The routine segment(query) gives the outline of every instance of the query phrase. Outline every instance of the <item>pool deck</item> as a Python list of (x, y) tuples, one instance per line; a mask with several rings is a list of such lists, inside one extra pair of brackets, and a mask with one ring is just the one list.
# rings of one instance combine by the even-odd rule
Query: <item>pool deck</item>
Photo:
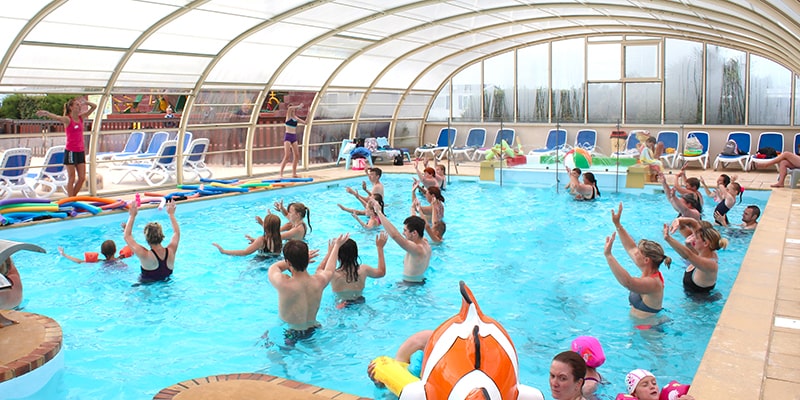
[[(800, 399), (800, 278), (800, 189), (783, 188), (774, 190), (762, 215), (741, 268), (696, 374), (690, 393), (699, 400), (726, 399)], [(201, 377), (174, 384), (158, 393), (153, 399), (197, 400), (234, 398), (307, 400), (336, 399), (355, 400), (359, 397), (273, 376), (230, 371), (230, 374)], [(30, 327), (0, 328), (0, 349), (7, 349), (8, 343), (15, 343), (15, 357), (0, 357), (0, 371), (8, 371), (19, 359), (41, 351), (39, 342), (28, 340)], [(775, 169), (745, 173), (731, 169), (721, 171), (689, 169), (689, 176), (702, 176), (706, 182), (715, 182), (720, 173), (737, 174), (739, 182), (749, 190), (767, 189), (776, 179)], [(316, 182), (351, 177), (364, 176), (362, 171), (346, 171), (342, 166), (300, 171), (301, 176), (313, 177)], [(137, 189), (127, 184), (112, 186), (107, 178), (102, 196), (108, 193), (124, 198)], [(478, 163), (463, 163), (458, 166), (458, 175), (479, 176)], [(377, 165), (386, 173), (414, 173), (413, 166)], [(244, 169), (215, 168), (215, 176), (241, 176)], [(276, 169), (263, 170), (265, 178), (275, 177)], [(37, 321), (44, 326), (52, 320), (31, 318), (26, 324)]]

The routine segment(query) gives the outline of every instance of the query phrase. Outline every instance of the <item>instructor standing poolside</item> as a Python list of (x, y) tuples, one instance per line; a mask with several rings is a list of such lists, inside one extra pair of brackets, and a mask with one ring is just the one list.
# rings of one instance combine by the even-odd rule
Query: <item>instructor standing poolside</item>
[(290, 155), (292, 155), (292, 177), (297, 178), (298, 176), (296, 172), (299, 158), (299, 148), (297, 136), (297, 129), (298, 123), (306, 124), (306, 120), (300, 119), (297, 115), (297, 111), (302, 109), (305, 104), (301, 103), (297, 106), (290, 104), (287, 110), (285, 122), (284, 149), (284, 156), (281, 162), (280, 169), (280, 178), (282, 178), (285, 167), (288, 162)]
[[(87, 102), (81, 98), (76, 97), (64, 104), (63, 115), (59, 116), (44, 110), (37, 111), (36, 115), (61, 122), (65, 126), (66, 142), (64, 157), (64, 164), (66, 168), (68, 180), (66, 187), (67, 193), (69, 197), (76, 196), (82, 187), (86, 177), (86, 162), (84, 138), (83, 136), (84, 118), (88, 117), (97, 107), (95, 103)], [(88, 106), (87, 110), (82, 112), (84, 104)]]

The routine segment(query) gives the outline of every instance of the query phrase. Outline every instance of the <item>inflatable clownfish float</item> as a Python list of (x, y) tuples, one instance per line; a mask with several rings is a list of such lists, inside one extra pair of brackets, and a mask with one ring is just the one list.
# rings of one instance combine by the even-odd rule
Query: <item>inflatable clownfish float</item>
[(468, 399), (473, 400), (544, 400), (540, 390), (518, 383), (518, 358), (514, 345), (504, 328), (493, 319), (482, 313), (470, 289), (461, 280), (460, 287), (462, 303), (460, 312), (443, 323), (434, 331), (424, 350), (421, 378), (414, 377), (406, 368), (406, 364), (384, 356), (374, 360), (374, 380), (384, 385), (402, 400)]

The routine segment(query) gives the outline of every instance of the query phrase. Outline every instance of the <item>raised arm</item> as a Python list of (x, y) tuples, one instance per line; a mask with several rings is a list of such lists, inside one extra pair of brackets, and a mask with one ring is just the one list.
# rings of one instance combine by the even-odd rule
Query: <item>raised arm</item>
[(173, 231), (173, 235), (169, 244), (168, 243), (168, 248), (172, 249), (173, 253), (177, 251), (180, 239), (180, 228), (177, 220), (175, 215), (176, 207), (176, 201), (169, 201), (166, 206), (166, 210), (169, 216), (171, 223)]
[(402, 248), (408, 252), (419, 256), (421, 252), (417, 245), (413, 242), (405, 238), (390, 221), (386, 217), (381, 210), (380, 205), (373, 198), (370, 203), (384, 228), (387, 234)]
[(144, 257), (148, 252), (148, 250), (136, 242), (133, 237), (132, 232), (136, 217), (138, 213), (138, 206), (136, 202), (129, 202), (129, 217), (128, 221), (125, 225), (124, 235), (124, 239), (126, 243), (137, 257)]
[(285, 207), (282, 200), (279, 201), (275, 201), (274, 204), (274, 209), (279, 212), (286, 217), (288, 217), (288, 211)]
[(690, 212), (688, 208), (681, 203), (676, 197), (675, 192), (678, 187), (678, 185), (672, 188), (667, 184), (666, 179), (663, 174), (659, 174), (658, 177), (659, 181), (661, 182), (665, 192), (666, 197), (670, 203), (677, 212), (682, 215), (686, 215)]
[(83, 101), (83, 104), (89, 105), (89, 109), (80, 115), (83, 118), (87, 118), (91, 113), (97, 109), (97, 105), (94, 103), (86, 101)]
[(64, 124), (69, 124), (69, 117), (65, 116), (61, 116), (57, 115), (45, 110), (38, 110), (36, 113), (37, 116), (47, 118), (49, 119), (58, 121)]
[(238, 256), (242, 256), (249, 255), (255, 252), (263, 247), (264, 241), (263, 235), (258, 237), (254, 238), (247, 248), (240, 250), (226, 250), (220, 245), (216, 243), (212, 243), (222, 254)]
[(380, 232), (376, 237), (376, 245), (378, 257), (378, 264), (377, 268), (367, 268), (365, 271), (367, 276), (374, 278), (380, 278), (386, 275), (386, 265), (384, 251), (385, 244), (387, 243), (388, 235), (384, 232)]
[(366, 207), (369, 199), (368, 197), (361, 196), (357, 191), (347, 186), (346, 191), (351, 194), (358, 199), (361, 203), (363, 207)]
[(367, 229), (369, 228), (367, 224), (362, 221), (356, 212), (351, 212), (351, 214), (355, 220), (359, 222), (359, 223), (363, 228)]
[(658, 291), (660, 287), (657, 279), (636, 277), (631, 276), (618, 262), (611, 252), (615, 238), (616, 232), (606, 238), (606, 243), (604, 249), (604, 255), (611, 270), (616, 279), (622, 286), (631, 291), (638, 293), (650, 293)]
[(635, 240), (631, 236), (624, 228), (621, 223), (621, 219), (623, 208), (622, 202), (620, 202), (618, 206), (618, 212), (615, 214), (613, 209), (611, 210), (612, 222), (614, 223), (617, 233), (619, 233), (620, 240), (624, 247), (626, 251), (633, 257), (632, 250), (638, 250)]
[(712, 192), (711, 191), (705, 182), (702, 176), (701, 175), (699, 179), (706, 195), (713, 198), (714, 197), (714, 193)]
[(268, 279), (273, 286), (280, 291), (284, 282), (290, 277), (282, 273), (290, 268), (288, 264), (285, 260), (281, 260), (274, 263), (269, 267), (268, 272)]
[(700, 255), (679, 241), (673, 238), (670, 234), (668, 225), (664, 224), (663, 232), (665, 241), (683, 258), (689, 261), (694, 267), (707, 272), (716, 272), (718, 269), (718, 263), (716, 259), (704, 257)]
[[(340, 247), (349, 239), (349, 234), (342, 234), (336, 238), (329, 240), (328, 247), (328, 252), (325, 256), (317, 269), (316, 268), (315, 275), (321, 276), (326, 282), (330, 282), (336, 269), (336, 265), (338, 260), (338, 255)], [(314, 257), (311, 256), (312, 252), (310, 250), (309, 254), (309, 258), (311, 261)], [(315, 253), (314, 256), (318, 255), (319, 251), (314, 249)]]
[(64, 252), (63, 247), (59, 246), (58, 245), (58, 250), (61, 256), (65, 257), (69, 260), (79, 264), (84, 262), (86, 261), (69, 255)]

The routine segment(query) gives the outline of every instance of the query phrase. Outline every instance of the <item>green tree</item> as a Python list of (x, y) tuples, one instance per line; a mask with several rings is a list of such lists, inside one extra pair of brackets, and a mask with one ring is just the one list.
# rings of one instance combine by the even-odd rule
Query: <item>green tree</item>
[(47, 95), (42, 96), (21, 94), (12, 94), (3, 99), (0, 109), (0, 118), (19, 119), (39, 119), (35, 114), (37, 110), (42, 109), (46, 110), (58, 115), (63, 115), (63, 107), (65, 103), (75, 96), (63, 94)]

